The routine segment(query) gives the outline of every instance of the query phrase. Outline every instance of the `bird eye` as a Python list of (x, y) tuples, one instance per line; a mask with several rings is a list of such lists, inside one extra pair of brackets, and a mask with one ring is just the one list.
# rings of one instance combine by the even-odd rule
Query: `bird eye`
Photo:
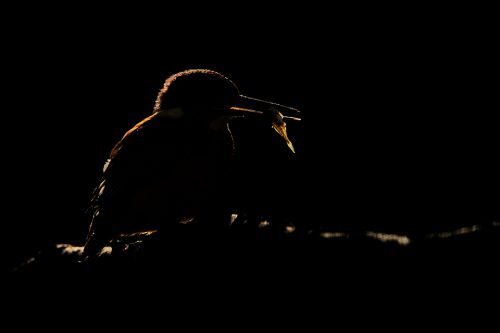
[(183, 109), (180, 107), (173, 107), (175, 108), (171, 108), (164, 110), (160, 110), (160, 116), (163, 117), (174, 119), (178, 119), (182, 117), (183, 117), (184, 113)]

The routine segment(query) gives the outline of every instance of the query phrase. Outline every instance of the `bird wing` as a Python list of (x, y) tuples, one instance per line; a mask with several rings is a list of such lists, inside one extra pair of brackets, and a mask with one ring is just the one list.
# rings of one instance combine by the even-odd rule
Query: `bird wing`
[(139, 132), (145, 128), (151, 122), (159, 116), (159, 113), (155, 113), (145, 118), (139, 122), (126, 132), (120, 141), (115, 145), (110, 154), (110, 160), (111, 160), (117, 155), (119, 151), (123, 146), (124, 142), (125, 142), (136, 133)]
[[(103, 193), (105, 189), (106, 181), (107, 177), (112, 171), (113, 167), (112, 167), (118, 155), (125, 143), (133, 139), (135, 135), (143, 130), (148, 127), (149, 124), (154, 121), (158, 114), (154, 114), (145, 118), (136, 124), (124, 134), (122, 138), (115, 144), (110, 153), (109, 158), (105, 162), (103, 166), (102, 173), (98, 186), (94, 190), (91, 197), (91, 209), (95, 209), (99, 198)], [(96, 212), (92, 211), (93, 215)]]
[[(133, 143), (139, 141), (140, 133), (146, 129), (152, 126), (157, 115), (154, 114), (143, 119), (126, 132), (120, 140), (115, 145), (111, 151), (109, 157), (104, 164), (102, 174), (97, 185), (92, 193), (89, 207), (87, 212), (90, 216), (91, 221), (86, 241), (86, 245), (92, 242), (96, 239), (96, 228), (102, 229), (102, 224), (106, 224), (107, 218), (102, 216), (102, 203), (105, 198), (110, 196), (108, 185), (112, 187), (114, 183), (118, 183), (113, 178), (120, 178), (115, 169), (120, 169), (120, 160), (128, 160), (128, 155), (134, 155), (130, 146), (138, 146)], [(118, 168), (116, 166), (118, 163)]]

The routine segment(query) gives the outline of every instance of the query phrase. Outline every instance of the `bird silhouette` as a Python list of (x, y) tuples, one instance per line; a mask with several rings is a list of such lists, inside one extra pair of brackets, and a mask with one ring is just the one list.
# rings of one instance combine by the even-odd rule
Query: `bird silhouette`
[[(170, 76), (159, 91), (152, 114), (139, 122), (125, 133), (112, 149), (104, 165), (101, 179), (93, 194), (90, 206), (91, 222), (84, 249), (86, 257), (97, 253), (114, 237), (121, 234), (147, 230), (154, 230), (165, 226), (199, 221), (210, 222), (210, 229), (229, 224), (235, 210), (249, 209), (252, 205), (268, 207), (266, 195), (259, 193), (260, 188), (275, 186), (280, 183), (280, 171), (272, 168), (282, 166), (275, 163), (283, 156), (293, 156), (296, 150), (287, 134), (286, 121), (299, 121), (299, 110), (278, 104), (243, 96), (232, 81), (220, 73), (205, 69), (190, 69)], [(250, 198), (259, 196), (266, 199), (259, 200)], [(251, 190), (258, 183), (259, 190)]]

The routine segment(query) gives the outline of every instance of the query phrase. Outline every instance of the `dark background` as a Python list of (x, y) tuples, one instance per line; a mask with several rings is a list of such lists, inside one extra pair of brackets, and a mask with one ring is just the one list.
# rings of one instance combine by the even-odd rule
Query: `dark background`
[[(497, 127), (494, 114), (498, 109), (493, 97), (493, 48), (487, 36), (489, 22), (458, 26), (444, 22), (431, 27), (425, 22), (385, 22), (374, 19), (331, 23), (322, 18), (307, 24), (297, 18), (273, 23), (270, 16), (243, 22), (236, 19), (222, 21), (221, 28), (205, 30), (201, 23), (192, 35), (183, 34), (182, 21), (165, 21), (164, 28), (141, 29), (138, 21), (125, 17), (112, 22), (96, 17), (74, 20), (73, 16), (36, 26), (26, 32), (7, 36), (4, 52), (4, 78), (7, 84), (3, 116), (4, 211), (3, 232), (10, 265), (30, 255), (40, 247), (57, 242), (82, 244), (89, 223), (85, 211), (109, 150), (127, 129), (150, 113), (159, 88), (169, 75), (188, 68), (207, 68), (219, 71), (235, 81), (243, 94), (303, 109), (303, 128), (298, 131), (301, 173), (295, 181), (302, 205), (300, 218), (304, 221), (342, 226), (354, 224), (366, 228), (409, 233), (421, 233), (488, 221), (498, 214), (498, 176), (494, 169), (499, 163)], [(260, 30), (242, 30), (248, 22), (261, 22)]]

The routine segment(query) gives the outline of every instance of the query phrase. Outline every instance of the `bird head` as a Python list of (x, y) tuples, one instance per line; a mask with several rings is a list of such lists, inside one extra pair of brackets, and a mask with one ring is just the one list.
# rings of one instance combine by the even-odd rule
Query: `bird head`
[(228, 119), (234, 117), (249, 117), (268, 122), (285, 141), (290, 149), (295, 153), (293, 145), (287, 135), (286, 128), (286, 121), (300, 121), (299, 110), (271, 102), (257, 99), (242, 95), (235, 83), (223, 75), (212, 70), (202, 69), (190, 69), (173, 75), (167, 79), (159, 93), (155, 103), (154, 112), (169, 118), (181, 118), (185, 117), (195, 121), (204, 122), (215, 122), (222, 119)]

